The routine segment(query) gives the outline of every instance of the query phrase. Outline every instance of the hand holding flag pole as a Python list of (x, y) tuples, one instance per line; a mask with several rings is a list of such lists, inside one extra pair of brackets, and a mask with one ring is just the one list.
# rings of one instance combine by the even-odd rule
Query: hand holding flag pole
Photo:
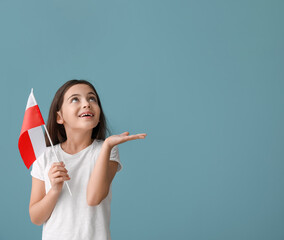
[[(54, 153), (57, 161), (60, 162), (55, 152), (54, 147), (47, 129), (42, 116), (39, 108), (33, 94), (33, 88), (31, 91), (27, 104), (23, 122), (21, 131), (18, 143), (19, 150), (22, 158), (28, 170), (35, 160), (44, 152), (46, 148), (46, 144), (43, 131), (41, 126), (43, 125), (44, 127), (51, 145), (53, 153)], [(65, 180), (64, 182), (66, 185), (71, 196), (72, 196), (68, 183)]]

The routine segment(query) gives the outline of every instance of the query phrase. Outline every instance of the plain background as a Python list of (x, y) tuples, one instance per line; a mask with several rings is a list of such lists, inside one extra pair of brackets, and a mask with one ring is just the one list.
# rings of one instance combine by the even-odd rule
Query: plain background
[(0, 29), (1, 125), (1, 163), (0, 178), (1, 186), (0, 239), (41, 239), (41, 227), (31, 224), (28, 210), (31, 185), (31, 177), (20, 156), (17, 145), (28, 96), (32, 87), (45, 121), (47, 120), (49, 107), (56, 90), (66, 81), (74, 78), (90, 80), (96, 87), (113, 134), (118, 134), (129, 130), (130, 134), (147, 133), (146, 139), (119, 144), (120, 155), (124, 169), (116, 175), (113, 184), (111, 231), (113, 240), (178, 239), (211, 240), (251, 240), (284, 239), (284, 194), (283, 190), (284, 176), (284, 112), (283, 107), (284, 93), (284, 46), (284, 5), (283, 1), (243, 1), (230, 1), (204, 0), (200, 1), (162, 0), (119, 0), (99, 1), (51, 0), (47, 1), (29, 0), (0, 0)]

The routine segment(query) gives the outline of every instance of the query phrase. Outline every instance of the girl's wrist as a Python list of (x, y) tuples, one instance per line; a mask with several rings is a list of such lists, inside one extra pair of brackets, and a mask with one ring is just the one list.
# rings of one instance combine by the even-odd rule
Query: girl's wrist
[(53, 195), (59, 195), (61, 192), (61, 190), (58, 190), (52, 187), (51, 186), (50, 193)]
[(106, 139), (103, 144), (103, 147), (111, 151), (111, 149), (114, 147), (109, 143), (108, 139)]

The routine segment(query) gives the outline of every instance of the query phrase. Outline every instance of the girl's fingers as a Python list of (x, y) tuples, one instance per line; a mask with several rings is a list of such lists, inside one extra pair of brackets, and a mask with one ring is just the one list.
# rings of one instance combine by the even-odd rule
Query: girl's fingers
[(64, 177), (58, 177), (60, 178), (56, 178), (54, 179), (54, 183), (56, 183), (56, 184), (60, 183), (64, 181), (70, 180), (70, 178)]
[(52, 175), (53, 178), (62, 177), (60, 176), (65, 176), (69, 177), (68, 173), (64, 172), (58, 172), (60, 171), (57, 172), (53, 174)]
[(54, 173), (56, 174), (52, 175), (53, 182), (54, 181), (58, 179), (63, 179), (61, 178), (65, 179), (68, 179), (69, 181), (70, 177), (67, 173), (63, 173), (57, 172), (59, 173)]
[(146, 137), (148, 135), (146, 134), (137, 134), (132, 136), (141, 137)]
[(115, 146), (115, 145), (123, 143), (131, 140), (140, 139), (144, 139), (147, 135), (146, 133), (142, 133), (133, 135), (129, 135), (129, 132), (125, 132), (118, 135), (114, 135), (108, 138), (107, 141), (109, 142), (110, 146)]
[(57, 163), (53, 163), (50, 169), (48, 174), (52, 188), (56, 189), (57, 190), (61, 190), (63, 185), (63, 182), (71, 179), (67, 172), (68, 172), (66, 168), (65, 169), (65, 164), (62, 162), (55, 162)]
[(142, 137), (146, 137), (148, 135), (146, 134), (137, 134), (137, 136)]
[(142, 133), (133, 135), (129, 135), (129, 132), (125, 132), (119, 135), (129, 136), (128, 135), (130, 136), (128, 137), (133, 136), (146, 136), (147, 134), (146, 133)]
[(68, 170), (66, 168), (62, 167), (55, 167), (52, 169), (52, 173), (54, 173), (58, 171), (63, 172), (68, 172)]
[(128, 136), (128, 139), (131, 140), (142, 138), (145, 138), (147, 136), (144, 134), (136, 134), (138, 135), (134, 135)]
[(129, 133), (130, 132), (125, 132), (120, 135), (128, 135)]
[(61, 167), (65, 167), (65, 164), (62, 162), (54, 162), (51, 166), (51, 168), (58, 167), (56, 166)]
[(56, 168), (51, 170), (51, 174), (53, 174), (57, 172), (61, 172), (65, 173), (69, 172), (64, 168)]
[(69, 177), (68, 172), (68, 170), (64, 167), (64, 163), (62, 162), (58, 163), (53, 163), (50, 170), (50, 175), (52, 179), (58, 178), (61, 177), (67, 177), (67, 178)]
[(66, 168), (62, 166), (60, 165), (62, 164), (53, 164), (51, 168), (51, 173), (56, 173), (54, 172), (59, 171), (68, 172)]
[(57, 166), (57, 165), (61, 166), (65, 166), (64, 162), (54, 162), (51, 167)]
[(143, 139), (147, 136), (144, 134), (139, 134), (135, 135), (132, 135), (123, 137), (125, 138), (123, 142), (129, 141), (131, 140), (142, 139)]
[(50, 168), (57, 169), (64, 169), (66, 167), (64, 166), (59, 165), (55, 165)]

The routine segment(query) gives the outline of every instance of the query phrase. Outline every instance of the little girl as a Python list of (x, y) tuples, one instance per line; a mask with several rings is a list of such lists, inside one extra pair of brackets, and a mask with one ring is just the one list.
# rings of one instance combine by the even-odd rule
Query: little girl
[[(117, 145), (132, 140), (145, 138), (146, 134), (129, 135), (129, 131), (119, 135), (105, 136), (107, 128), (106, 121), (98, 94), (94, 87), (90, 82), (83, 80), (70, 80), (57, 90), (51, 105), (47, 125), (47, 129), (54, 146), (55, 152), (61, 162), (58, 163), (46, 135), (47, 149), (33, 164), (31, 173), (32, 177), (32, 185), (29, 209), (31, 221), (37, 225), (43, 225), (42, 240), (111, 240), (110, 223), (111, 185), (115, 174), (122, 169)], [(67, 181), (73, 196), (70, 196), (68, 189), (62, 184)]]

